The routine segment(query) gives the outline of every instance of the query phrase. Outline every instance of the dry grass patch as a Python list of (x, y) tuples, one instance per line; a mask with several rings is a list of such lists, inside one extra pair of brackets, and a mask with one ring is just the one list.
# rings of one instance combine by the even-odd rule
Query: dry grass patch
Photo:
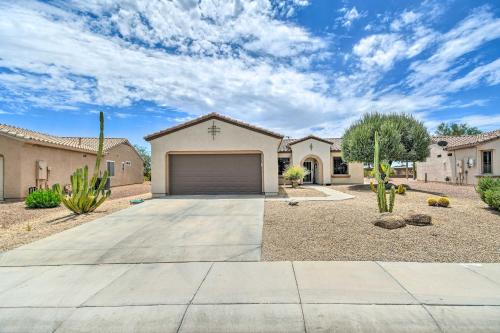
[(395, 214), (405, 215), (411, 211), (432, 215), (432, 226), (409, 226), (393, 230), (387, 230), (373, 226), (371, 222), (378, 213), (375, 194), (370, 191), (368, 186), (352, 186), (344, 185), (331, 188), (356, 196), (352, 200), (321, 202), (300, 202), (298, 206), (289, 206), (286, 202), (266, 201), (262, 252), (263, 260), (367, 260), (453, 262), (500, 262), (500, 214), (489, 209), (480, 199), (450, 198), (451, 208), (429, 207), (426, 200), (431, 194), (421, 192), (408, 191), (406, 195), (396, 197)]

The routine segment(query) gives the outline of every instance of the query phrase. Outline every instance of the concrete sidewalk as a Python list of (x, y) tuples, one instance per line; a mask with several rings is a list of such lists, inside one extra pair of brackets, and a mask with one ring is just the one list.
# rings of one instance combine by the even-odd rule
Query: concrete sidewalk
[(192, 262), (188, 263), (115, 264), (8, 267), (0, 267), (0, 332), (332, 332), (500, 332), (500, 264), (469, 264), (369, 262)]

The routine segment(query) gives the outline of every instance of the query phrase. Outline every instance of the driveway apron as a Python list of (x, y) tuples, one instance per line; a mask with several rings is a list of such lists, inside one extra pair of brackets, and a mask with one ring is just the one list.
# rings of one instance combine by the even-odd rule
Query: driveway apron
[(260, 261), (264, 207), (264, 198), (259, 196), (184, 196), (165, 199), (155, 199), (51, 236), (0, 255), (0, 266), (58, 265), (71, 264), (135, 263), (209, 261)]

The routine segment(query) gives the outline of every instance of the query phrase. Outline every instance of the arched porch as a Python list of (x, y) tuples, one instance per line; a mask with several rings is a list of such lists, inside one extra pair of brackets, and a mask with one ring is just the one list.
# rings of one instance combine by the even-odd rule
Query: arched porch
[(309, 154), (302, 158), (300, 165), (307, 169), (310, 173), (304, 179), (303, 184), (323, 184), (323, 162), (319, 156), (313, 154)]

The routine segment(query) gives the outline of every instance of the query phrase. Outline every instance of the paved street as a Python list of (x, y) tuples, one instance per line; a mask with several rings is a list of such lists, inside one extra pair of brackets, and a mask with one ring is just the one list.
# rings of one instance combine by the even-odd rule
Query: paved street
[(301, 332), (500, 332), (500, 264), (473, 264), (366, 262), (260, 262), (260, 253), (264, 198), (220, 197), (209, 199), (191, 198), (154, 200), (5, 253), (0, 258), (0, 332)]

